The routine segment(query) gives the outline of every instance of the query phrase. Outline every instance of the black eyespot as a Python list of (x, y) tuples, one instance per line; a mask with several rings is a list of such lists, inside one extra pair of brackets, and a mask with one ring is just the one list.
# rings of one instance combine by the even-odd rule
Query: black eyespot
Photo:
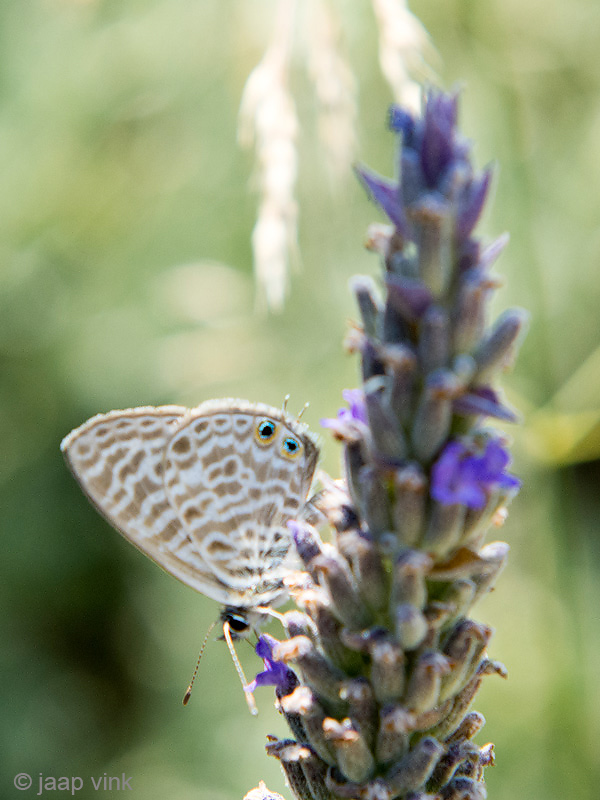
[(259, 437), (265, 441), (270, 439), (274, 436), (276, 429), (275, 423), (270, 420), (264, 420), (259, 423), (257, 430)]
[(298, 441), (293, 438), (289, 437), (284, 440), (283, 444), (283, 448), (285, 452), (291, 455), (295, 454), (298, 450), (300, 445)]

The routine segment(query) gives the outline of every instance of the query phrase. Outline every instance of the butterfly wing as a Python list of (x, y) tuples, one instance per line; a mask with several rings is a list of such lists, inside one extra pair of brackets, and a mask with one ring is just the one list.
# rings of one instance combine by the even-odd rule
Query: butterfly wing
[(197, 556), (192, 563), (178, 557), (175, 551), (184, 543), (189, 542), (189, 536), (165, 491), (163, 471), (165, 449), (178, 423), (190, 410), (178, 406), (136, 408), (97, 415), (69, 434), (60, 445), (66, 461), (88, 498), (115, 529), (165, 570), (193, 588), (210, 595), (220, 602), (226, 603), (225, 592), (207, 592), (203, 574), (210, 578), (210, 570)]
[[(176, 553), (182, 560), (191, 561), (197, 556), (208, 565), (215, 579), (228, 588), (235, 600), (229, 599), (229, 604), (247, 607), (277, 603), (285, 596), (282, 581), (290, 566), (292, 554), (290, 533), (285, 523), (298, 514), (306, 500), (319, 454), (316, 445), (303, 426), (292, 421), (277, 409), (236, 401), (232, 408), (227, 401), (211, 401), (200, 406), (181, 422), (166, 447), (164, 469), (166, 492), (172, 505), (189, 534), (189, 539), (181, 543)], [(270, 436), (261, 439), (257, 428), (265, 422)], [(292, 453), (286, 452), (292, 441), (294, 449)]]
[[(291, 421), (276, 409), (235, 400), (208, 401), (192, 411), (178, 406), (149, 407), (99, 414), (69, 434), (60, 445), (67, 462), (86, 495), (112, 526), (157, 564), (189, 586), (226, 605), (247, 608), (271, 602), (283, 596), (282, 581), (290, 551), (289, 533), (284, 522), (296, 515), (306, 499), (318, 457), (318, 448), (303, 426)], [(256, 445), (255, 429), (258, 419), (272, 419), (278, 431), (268, 444)], [(286, 436), (295, 438), (302, 446), (293, 459), (279, 457)]]

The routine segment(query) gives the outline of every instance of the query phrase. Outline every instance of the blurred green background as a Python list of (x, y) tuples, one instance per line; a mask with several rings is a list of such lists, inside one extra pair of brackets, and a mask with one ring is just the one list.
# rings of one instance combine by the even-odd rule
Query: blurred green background
[[(362, 248), (365, 227), (378, 216), (352, 178), (330, 191), (315, 135), (314, 100), (299, 54), (292, 80), (301, 120), (299, 185), (301, 270), (293, 276), (292, 294), (282, 315), (256, 315), (249, 245), (257, 201), (249, 187), (253, 159), (236, 145), (237, 110), (244, 82), (265, 49), (275, 0), (4, 0), (0, 5), (0, 319), (1, 563), (0, 797), (27, 797), (36, 792), (39, 775), (84, 777), (80, 799), (94, 796), (88, 776), (127, 774), (138, 798), (239, 798), (261, 778), (288, 797), (277, 763), (263, 755), (265, 733), (285, 734), (268, 690), (258, 690), (259, 718), (250, 718), (225, 646), (213, 643), (206, 651), (190, 707), (180, 704), (203, 634), (217, 613), (216, 605), (165, 575), (110, 529), (90, 507), (61, 461), (59, 439), (95, 412), (136, 405), (176, 402), (192, 406), (210, 397), (238, 396), (278, 405), (289, 392), (293, 411), (309, 400), (306, 420), (317, 430), (319, 417), (335, 414), (342, 388), (355, 384), (356, 363), (341, 350), (347, 322), (355, 313), (347, 282), (354, 273), (378, 274), (378, 261)], [(462, 82), (461, 127), (474, 142), (477, 164), (498, 161), (495, 194), (479, 230), (488, 239), (508, 229), (513, 239), (497, 268), (507, 280), (494, 306), (523, 305), (532, 312), (532, 327), (507, 389), (511, 401), (525, 413), (525, 425), (515, 431), (515, 469), (526, 481), (501, 534), (512, 546), (512, 559), (496, 591), (476, 608), (476, 616), (497, 628), (489, 653), (508, 664), (510, 681), (489, 678), (475, 705), (488, 719), (479, 741), (495, 741), (498, 766), (487, 771), (490, 799), (595, 800), (600, 782), (600, 594), (599, 497), (600, 459), (600, 4), (595, 0), (443, 0), (414, 0), (411, 7), (427, 28), (440, 55), (436, 67), (446, 87)], [(390, 174), (394, 141), (383, 125), (391, 96), (378, 68), (376, 30), (369, 2), (340, 2), (348, 53), (359, 84), (359, 159)], [(337, 474), (338, 447), (324, 436), (323, 468)], [(19, 793), (11, 781), (21, 771), (35, 778), (32, 791)], [(249, 673), (257, 665), (249, 647), (238, 648)]]

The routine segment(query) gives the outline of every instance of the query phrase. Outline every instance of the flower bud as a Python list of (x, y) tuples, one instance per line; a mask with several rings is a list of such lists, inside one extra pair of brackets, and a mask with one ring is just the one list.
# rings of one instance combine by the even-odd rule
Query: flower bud
[(304, 680), (314, 691), (318, 696), (322, 696), (333, 703), (340, 704), (339, 691), (344, 674), (336, 668), (320, 653), (316, 649), (308, 637), (297, 636), (292, 639), (281, 642), (275, 648), (273, 654), (276, 659), (297, 664), (302, 673)]
[(385, 305), (383, 315), (383, 340), (387, 343), (403, 343), (407, 341), (409, 334), (409, 325), (404, 316), (398, 309), (395, 302), (388, 296)]
[(306, 614), (298, 610), (290, 610), (283, 614), (285, 628), (291, 638), (296, 636), (303, 635), (313, 639), (317, 636), (317, 629), (312, 619)]
[(486, 383), (493, 379), (499, 371), (506, 368), (514, 357), (518, 342), (526, 327), (529, 316), (524, 310), (514, 308), (506, 311), (497, 320), (492, 331), (479, 346), (475, 352), (474, 357), (478, 367), (477, 384)]
[(378, 455), (394, 460), (405, 458), (407, 445), (401, 428), (390, 409), (388, 393), (390, 384), (389, 378), (382, 376), (374, 376), (365, 383), (364, 389), (367, 414), (374, 447)]
[(289, 529), (292, 534), (298, 554), (306, 566), (317, 556), (322, 552), (322, 543), (319, 535), (316, 529), (312, 526), (305, 523), (294, 520), (290, 520), (287, 524)]
[(377, 704), (371, 686), (365, 678), (355, 678), (344, 682), (340, 691), (340, 698), (348, 704), (348, 716), (356, 728), (361, 734), (370, 748), (374, 745), (377, 723)]
[(428, 627), (427, 620), (422, 611), (409, 604), (400, 604), (395, 609), (393, 617), (395, 622), (395, 630), (396, 636), (401, 647), (406, 651), (414, 650), (422, 644), (428, 632)]
[(443, 602), (451, 606), (452, 610), (451, 615), (455, 618), (460, 618), (466, 615), (473, 602), (476, 587), (474, 581), (467, 579), (458, 579), (449, 584), (442, 597)]
[(361, 363), (362, 379), (365, 384), (371, 378), (375, 378), (383, 376), (385, 372), (385, 366), (379, 355), (378, 347), (371, 339), (365, 336), (362, 340), (361, 345)]
[(440, 757), (444, 751), (444, 747), (434, 739), (429, 736), (420, 741), (402, 758), (389, 770), (385, 777), (386, 783), (389, 787), (393, 797), (403, 796), (409, 792), (419, 789), (426, 782), (433, 771)]
[(361, 783), (367, 780), (372, 775), (375, 765), (373, 756), (365, 740), (361, 734), (353, 725), (350, 719), (346, 718), (340, 722), (331, 718), (326, 718), (323, 723), (324, 736), (330, 743), (334, 750), (338, 768), (349, 781)]
[(376, 753), (378, 762), (384, 765), (401, 759), (408, 750), (410, 734), (413, 730), (414, 716), (401, 705), (385, 706), (381, 711), (379, 728), (377, 736)]
[(448, 620), (451, 618), (453, 609), (451, 605), (440, 601), (430, 600), (424, 609), (423, 614), (427, 627), (427, 634), (421, 646), (425, 649), (438, 649), (441, 632), (447, 627)]
[(326, 713), (312, 691), (308, 686), (298, 686), (291, 694), (281, 698), (280, 703), (283, 713), (287, 715), (298, 715), (302, 721), (303, 728), (308, 742), (318, 755), (328, 764), (335, 764), (335, 757), (332, 749), (323, 732), (323, 723)]
[(412, 670), (403, 700), (404, 705), (411, 711), (415, 713), (420, 713), (437, 705), (442, 678), (450, 669), (449, 661), (445, 656), (435, 651), (426, 651), (419, 658)]
[(335, 798), (344, 798), (347, 800), (392, 800), (392, 795), (389, 789), (385, 783), (381, 778), (377, 778), (364, 784), (346, 781), (338, 767), (334, 767), (329, 769), (326, 775), (326, 785)]
[(433, 708), (428, 709), (414, 716), (414, 732), (428, 732), (440, 723), (445, 718), (452, 708), (452, 701), (448, 700), (439, 704)]
[(405, 658), (402, 649), (389, 638), (382, 636), (376, 638), (367, 646), (371, 657), (371, 664), (370, 679), (377, 700), (381, 703), (396, 701), (402, 695), (404, 688), (404, 664)]
[(452, 667), (442, 680), (440, 695), (440, 701), (452, 696), (463, 686), (468, 683), (472, 676), (477, 672), (481, 659), (492, 633), (489, 627), (470, 620), (464, 620), (456, 625), (445, 644), (444, 651), (452, 663)]
[(314, 800), (334, 800), (327, 788), (325, 779), (327, 770), (327, 766), (316, 754), (309, 750), (308, 754), (303, 751), (303, 754), (300, 762), (303, 773)]
[(394, 472), (393, 478), (395, 493), (394, 504), (392, 510), (393, 527), (398, 536), (400, 544), (410, 547), (415, 545), (421, 537), (425, 516), (427, 481), (421, 467), (415, 463), (410, 463)]
[(394, 347), (393, 361), (391, 357), (386, 360), (388, 370), (391, 375), (390, 406), (393, 413), (401, 424), (406, 425), (411, 419), (414, 409), (414, 395), (415, 377), (417, 362), (416, 357), (410, 348), (405, 345), (391, 345), (387, 348)]
[(492, 542), (484, 547), (479, 551), (479, 555), (485, 567), (472, 576), (476, 586), (476, 589), (473, 601), (474, 603), (492, 589), (497, 579), (507, 563), (509, 549), (509, 545), (503, 542)]
[(356, 296), (363, 324), (363, 327), (366, 334), (374, 337), (378, 335), (378, 321), (381, 308), (381, 301), (378, 299), (375, 284), (372, 278), (367, 276), (357, 275), (351, 281), (351, 286)]
[(354, 503), (360, 511), (364, 511), (364, 506), (363, 489), (360, 478), (361, 472), (365, 466), (366, 462), (364, 444), (361, 440), (347, 442), (344, 448), (344, 462), (346, 478), (350, 495)]
[(353, 672), (360, 667), (360, 657), (353, 651), (344, 645), (341, 636), (342, 624), (334, 612), (325, 593), (316, 592), (311, 595), (306, 596), (303, 600), (305, 608), (310, 615), (317, 630), (320, 647), (333, 664), (346, 672)]
[(485, 328), (489, 295), (491, 290), (498, 287), (497, 281), (490, 277), (486, 271), (480, 268), (473, 268), (463, 275), (452, 317), (452, 351), (457, 354), (462, 353), (470, 353), (472, 349), (480, 340)]
[(279, 760), (283, 769), (288, 784), (297, 800), (315, 800), (310, 789), (301, 766), (301, 758), (310, 756), (310, 751), (307, 747), (300, 745), (292, 740), (276, 740), (270, 742), (266, 747), (267, 754), (273, 756)]
[(360, 596), (351, 572), (346, 562), (333, 547), (329, 548), (311, 562), (311, 571), (317, 576), (320, 583), (327, 589), (332, 606), (340, 620), (348, 627), (352, 629), (360, 629), (368, 626), (371, 621), (371, 616)]
[(433, 501), (428, 525), (421, 543), (422, 547), (429, 553), (438, 557), (443, 557), (449, 554), (458, 544), (461, 538), (466, 511), (465, 506), (458, 504), (447, 505)]
[(502, 542), (495, 542), (485, 546), (478, 554), (469, 548), (463, 547), (454, 552), (448, 560), (434, 565), (429, 574), (429, 579), (439, 581), (450, 581), (460, 578), (473, 578), (477, 588), (475, 598), (489, 589), (489, 581), (494, 580), (505, 565), (509, 549), (508, 545)]
[(473, 771), (479, 763), (479, 747), (470, 741), (466, 740), (453, 743), (449, 746), (447, 751), (440, 759), (430, 779), (430, 785), (433, 787), (440, 787), (446, 784), (460, 767), (460, 774)]
[(450, 204), (436, 193), (431, 193), (422, 196), (416, 204), (412, 206), (411, 217), (415, 224), (418, 254), (419, 276), (435, 297), (440, 297), (446, 290), (451, 273), (452, 265), (452, 253), (451, 246), (452, 240), (451, 229), (453, 222)]
[(446, 739), (446, 742), (459, 741), (465, 739), (472, 739), (485, 724), (485, 719), (483, 715), (475, 711), (468, 713), (460, 725), (451, 736)]
[(351, 564), (360, 595), (373, 611), (381, 611), (385, 608), (389, 593), (389, 576), (383, 564), (379, 549), (368, 534), (353, 531), (338, 536), (338, 545), (340, 549)]
[(483, 783), (466, 777), (459, 777), (454, 778), (444, 787), (440, 794), (441, 800), (486, 800), (487, 796), (487, 792)]
[(363, 514), (371, 534), (377, 539), (390, 528), (391, 520), (391, 508), (387, 488), (382, 478), (381, 470), (371, 466), (366, 466), (361, 469), (360, 478), (362, 493), (362, 502)]
[(420, 551), (406, 548), (399, 556), (394, 564), (392, 594), (392, 605), (406, 603), (421, 609), (425, 606), (427, 599), (426, 577), (433, 564), (431, 557)]
[(440, 740), (445, 740), (451, 738), (463, 721), (470, 705), (482, 682), (482, 674), (478, 673), (471, 680), (459, 693), (453, 700), (452, 707), (449, 713), (441, 720), (439, 724), (430, 730), (429, 734)]
[(419, 360), (423, 373), (427, 374), (437, 369), (446, 367), (449, 356), (449, 321), (447, 311), (436, 305), (431, 305), (420, 320), (420, 333), (418, 349)]
[(456, 221), (456, 235), (461, 239), (467, 238), (475, 226), (480, 216), (489, 191), (492, 175), (492, 171), (488, 168), (478, 177), (474, 177), (467, 181), (461, 180), (459, 203), (459, 210)]
[(423, 462), (427, 463), (433, 458), (449, 435), (452, 418), (452, 401), (460, 386), (456, 376), (448, 370), (439, 370), (429, 375), (418, 404), (411, 434), (411, 439), (416, 458)]

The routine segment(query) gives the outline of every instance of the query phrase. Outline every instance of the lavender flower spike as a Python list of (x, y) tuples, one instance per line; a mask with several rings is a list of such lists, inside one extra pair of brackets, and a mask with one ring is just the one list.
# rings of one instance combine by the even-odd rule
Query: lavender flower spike
[(304, 573), (294, 577), (296, 612), (289, 612), (289, 639), (279, 644), (263, 635), (257, 648), (267, 665), (254, 685), (276, 684), (276, 701), (294, 738), (270, 741), (266, 751), (280, 760), (295, 800), (485, 800), (484, 768), (493, 763), (493, 747), (473, 742), (484, 720), (469, 708), (485, 676), (507, 674), (499, 661), (489, 661), (485, 652), (493, 630), (469, 618), (472, 605), (492, 588), (505, 563), (509, 547), (500, 542), (485, 545), (485, 535), (521, 484), (507, 469), (510, 457), (504, 437), (480, 426), (487, 418), (514, 423), (516, 416), (501, 403), (500, 377), (513, 358), (524, 322), (523, 312), (508, 311), (495, 325), (488, 324), (490, 298), (499, 281), (488, 272), (494, 258), (472, 233), (488, 192), (490, 173), (476, 173), (470, 161), (470, 146), (457, 129), (457, 96), (430, 92), (422, 118), (394, 107), (389, 120), (399, 139), (399, 179), (381, 178), (362, 168), (359, 174), (370, 196), (395, 225), (378, 228), (376, 251), (382, 259), (382, 298), (363, 277), (356, 292), (363, 326), (354, 328), (355, 353), (361, 356), (362, 387), (343, 392), (349, 406), (322, 423), (344, 447), (345, 479), (328, 485), (314, 501), (333, 530), (332, 543), (322, 543), (317, 529), (300, 520), (288, 523)]

